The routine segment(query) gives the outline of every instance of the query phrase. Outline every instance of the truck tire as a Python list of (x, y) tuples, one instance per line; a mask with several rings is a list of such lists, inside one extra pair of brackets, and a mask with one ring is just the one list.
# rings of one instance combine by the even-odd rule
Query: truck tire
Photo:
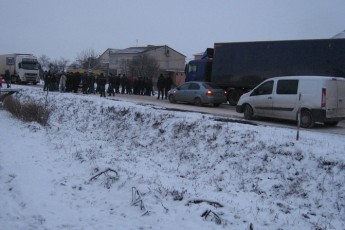
[(252, 108), (249, 104), (245, 104), (244, 107), (243, 111), (244, 113), (244, 118), (247, 120), (252, 120), (254, 116), (254, 113)]
[(235, 106), (236, 106), (239, 99), (241, 95), (239, 91), (237, 90), (230, 90), (227, 96), (227, 99), (230, 105)]
[(300, 126), (303, 128), (312, 128), (314, 125), (314, 120), (310, 111), (308, 110), (302, 110), (301, 113), (300, 122)]

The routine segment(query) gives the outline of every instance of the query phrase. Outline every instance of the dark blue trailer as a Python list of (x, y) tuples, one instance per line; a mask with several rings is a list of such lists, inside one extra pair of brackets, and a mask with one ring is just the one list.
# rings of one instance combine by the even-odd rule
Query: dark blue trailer
[(208, 48), (201, 60), (193, 60), (188, 63), (186, 69), (186, 81), (194, 80), (211, 82), (228, 90), (228, 100), (231, 105), (236, 105), (239, 98), (243, 93), (250, 90), (263, 81), (268, 78), (279, 76), (296, 76), (300, 75), (345, 77), (345, 39), (315, 39), (313, 40), (297, 40), (275, 41), (242, 42), (230, 43), (215, 43), (213, 48)]

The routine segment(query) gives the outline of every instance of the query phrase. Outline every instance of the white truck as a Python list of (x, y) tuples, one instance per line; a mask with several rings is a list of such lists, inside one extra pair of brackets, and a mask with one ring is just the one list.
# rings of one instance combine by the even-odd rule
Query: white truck
[(13, 53), (15, 54), (8, 54), (0, 55), (0, 74), (4, 75), (6, 70), (9, 70), (11, 77), (11, 83), (31, 83), (35, 85), (40, 81), (39, 70), (39, 64), (36, 57), (32, 54), (19, 54)]

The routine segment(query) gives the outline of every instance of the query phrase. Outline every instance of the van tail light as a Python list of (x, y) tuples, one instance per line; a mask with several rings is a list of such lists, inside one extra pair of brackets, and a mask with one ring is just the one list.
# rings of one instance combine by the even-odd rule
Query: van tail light
[(321, 107), (324, 108), (326, 107), (326, 88), (322, 88), (322, 94)]
[(213, 95), (213, 91), (211, 90), (207, 90), (206, 95)]

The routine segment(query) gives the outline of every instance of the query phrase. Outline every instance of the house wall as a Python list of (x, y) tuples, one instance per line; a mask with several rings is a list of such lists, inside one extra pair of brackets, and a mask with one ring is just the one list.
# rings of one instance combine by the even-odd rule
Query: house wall
[(157, 60), (161, 70), (170, 70), (172, 69), (182, 71), (180, 70), (184, 70), (185, 66), (185, 57), (179, 53), (167, 46), (163, 46), (163, 47), (153, 50), (147, 52), (147, 54), (153, 57)]

